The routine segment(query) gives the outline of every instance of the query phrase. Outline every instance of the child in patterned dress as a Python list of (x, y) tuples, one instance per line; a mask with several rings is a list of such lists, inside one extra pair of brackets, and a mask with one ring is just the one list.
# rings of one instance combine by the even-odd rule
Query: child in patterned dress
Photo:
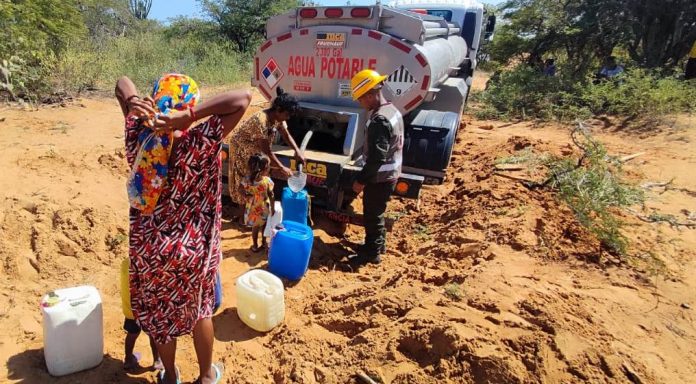
[(252, 227), (252, 238), (253, 244), (251, 249), (254, 253), (266, 247), (266, 238), (262, 236), (262, 243), (260, 248), (258, 245), (258, 238), (259, 234), (263, 229), (269, 216), (274, 214), (274, 196), (273, 192), (274, 184), (269, 176), (270, 170), (270, 160), (264, 153), (256, 153), (249, 158), (248, 163), (249, 174), (242, 182), (245, 194), (247, 199), (244, 220), (246, 225)]
[[(122, 309), (125, 318), (123, 328), (127, 333), (125, 340), (125, 348), (124, 369), (127, 371), (135, 371), (142, 367), (139, 365), (141, 354), (133, 352), (136, 341), (142, 330), (135, 319), (131, 309), (129, 283), (129, 274), (130, 258), (124, 258), (121, 263), (120, 274)], [(153, 368), (159, 370), (163, 368), (155, 343), (154, 339), (148, 335), (153, 358)]]

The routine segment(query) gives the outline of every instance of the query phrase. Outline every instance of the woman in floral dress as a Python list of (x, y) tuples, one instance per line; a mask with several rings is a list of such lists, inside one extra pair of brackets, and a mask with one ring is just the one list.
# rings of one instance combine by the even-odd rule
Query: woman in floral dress
[[(159, 374), (160, 383), (171, 384), (179, 382), (175, 361), (177, 337), (192, 333), (200, 370), (197, 382), (204, 384), (217, 383), (222, 379), (221, 365), (212, 364), (214, 287), (221, 257), (220, 240), (221, 212), (221, 142), (239, 122), (249, 104), (252, 95), (247, 91), (235, 91), (219, 95), (194, 107), (181, 110), (175, 104), (167, 115), (158, 115), (159, 100), (140, 98), (134, 85), (126, 76), (117, 81), (116, 94), (125, 118), (125, 143), (128, 162), (132, 167), (139, 148), (138, 137), (142, 130), (149, 129), (145, 121), (150, 121), (156, 131), (179, 131), (174, 136), (164, 187), (151, 214), (135, 208), (130, 208), (130, 223), (129, 256), (131, 260), (129, 274), (132, 311), (137, 322), (146, 333), (154, 338), (165, 370)], [(183, 82), (181, 89), (182, 96), (187, 91)], [(194, 126), (195, 121), (205, 118), (203, 122)]]
[(296, 98), (286, 93), (279, 87), (277, 91), (277, 96), (273, 101), (270, 108), (256, 113), (234, 130), (230, 136), (230, 157), (228, 181), (230, 195), (233, 202), (241, 207), (245, 207), (246, 197), (242, 182), (249, 173), (248, 166), (248, 161), (251, 156), (257, 153), (262, 153), (269, 157), (272, 167), (280, 170), (285, 177), (292, 176), (292, 171), (281, 162), (272, 151), (272, 145), (278, 132), (283, 139), (295, 152), (295, 159), (304, 165), (305, 160), (293, 138), (289, 133), (285, 122), (293, 115), (299, 111), (299, 105)]

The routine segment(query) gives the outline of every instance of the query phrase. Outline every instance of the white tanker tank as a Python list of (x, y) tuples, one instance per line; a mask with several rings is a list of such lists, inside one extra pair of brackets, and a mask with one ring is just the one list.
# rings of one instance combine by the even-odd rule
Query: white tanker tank
[(351, 76), (365, 68), (376, 69), (379, 73), (390, 75), (386, 88), (387, 96), (401, 109), (404, 114), (416, 108), (424, 101), (432, 100), (440, 85), (457, 72), (460, 66), (467, 58), (468, 49), (458, 26), (447, 22), (443, 19), (396, 9), (375, 6), (371, 7), (308, 7), (300, 8), (272, 18), (267, 25), (267, 40), (258, 50), (255, 59), (252, 83), (270, 100), (273, 96), (275, 87), (280, 86), (305, 102), (356, 107), (350, 96), (349, 84)]

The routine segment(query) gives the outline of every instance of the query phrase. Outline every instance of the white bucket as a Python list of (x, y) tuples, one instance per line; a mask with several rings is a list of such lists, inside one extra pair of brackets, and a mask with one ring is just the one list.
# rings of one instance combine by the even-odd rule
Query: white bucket
[(299, 170), (293, 173), (293, 175), (288, 178), (288, 186), (292, 191), (296, 193), (300, 191), (305, 187), (307, 175), (302, 172), (301, 165)]
[(44, 356), (49, 373), (54, 376), (61, 376), (95, 367), (100, 364), (103, 358), (103, 310), (100, 296), (96, 288), (92, 286), (81, 286), (56, 290), (44, 296), (41, 301), (41, 308), (43, 315), (44, 345)]
[(253, 329), (260, 332), (266, 332), (271, 330), (283, 321), (285, 312), (284, 299), (284, 290), (282, 282), (278, 277), (264, 270), (251, 270), (238, 278), (236, 282), (237, 302), (237, 312), (240, 320)]

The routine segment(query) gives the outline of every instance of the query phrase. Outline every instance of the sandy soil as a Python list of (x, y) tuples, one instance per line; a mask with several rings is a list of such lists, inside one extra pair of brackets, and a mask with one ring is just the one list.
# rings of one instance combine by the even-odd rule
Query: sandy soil
[[(494, 174), (493, 161), (527, 147), (536, 152), (573, 154), (566, 127), (475, 121), (466, 116), (446, 184), (424, 188), (420, 203), (395, 201), (389, 210), (400, 218), (389, 237), (389, 250), (381, 265), (363, 268), (358, 274), (344, 271), (342, 258), (349, 253), (349, 243), (360, 239), (361, 230), (351, 227), (343, 240), (329, 235), (319, 226), (309, 271), (303, 280), (287, 286), (285, 324), (264, 335), (244, 327), (236, 315), (235, 278), (251, 268), (264, 268), (266, 257), (249, 252), (250, 235), (228, 221), (223, 224), (223, 307), (215, 316), (215, 357), (226, 364), (226, 383), (351, 383), (360, 370), (385, 383), (696, 383), (696, 331), (693, 308), (696, 304), (696, 230), (663, 223), (645, 223), (626, 213), (626, 232), (633, 241), (629, 262), (598, 253), (598, 242), (576, 222), (571, 212), (546, 191), (529, 191), (516, 181)], [(35, 111), (0, 109), (0, 347), (0, 383), (153, 383), (155, 373), (126, 374), (122, 369), (123, 337), (117, 266), (127, 254), (127, 205), (124, 188), (126, 174), (120, 113), (114, 100), (96, 98), (79, 100), (64, 107), (45, 107)], [(672, 214), (685, 224), (696, 209), (696, 118), (683, 116), (655, 135), (635, 134), (610, 123), (595, 122), (597, 137), (604, 141), (612, 154), (646, 153), (625, 165), (630, 177), (643, 182), (675, 181), (667, 188), (651, 188), (645, 206), (634, 209), (645, 216), (654, 211)], [(96, 369), (60, 378), (49, 377), (43, 361), (40, 297), (51, 289), (90, 283), (100, 290), (104, 304), (105, 361)], [(177, 360), (184, 380), (191, 381), (198, 375), (190, 337), (181, 339)], [(151, 363), (146, 338), (138, 339), (145, 365)]]

